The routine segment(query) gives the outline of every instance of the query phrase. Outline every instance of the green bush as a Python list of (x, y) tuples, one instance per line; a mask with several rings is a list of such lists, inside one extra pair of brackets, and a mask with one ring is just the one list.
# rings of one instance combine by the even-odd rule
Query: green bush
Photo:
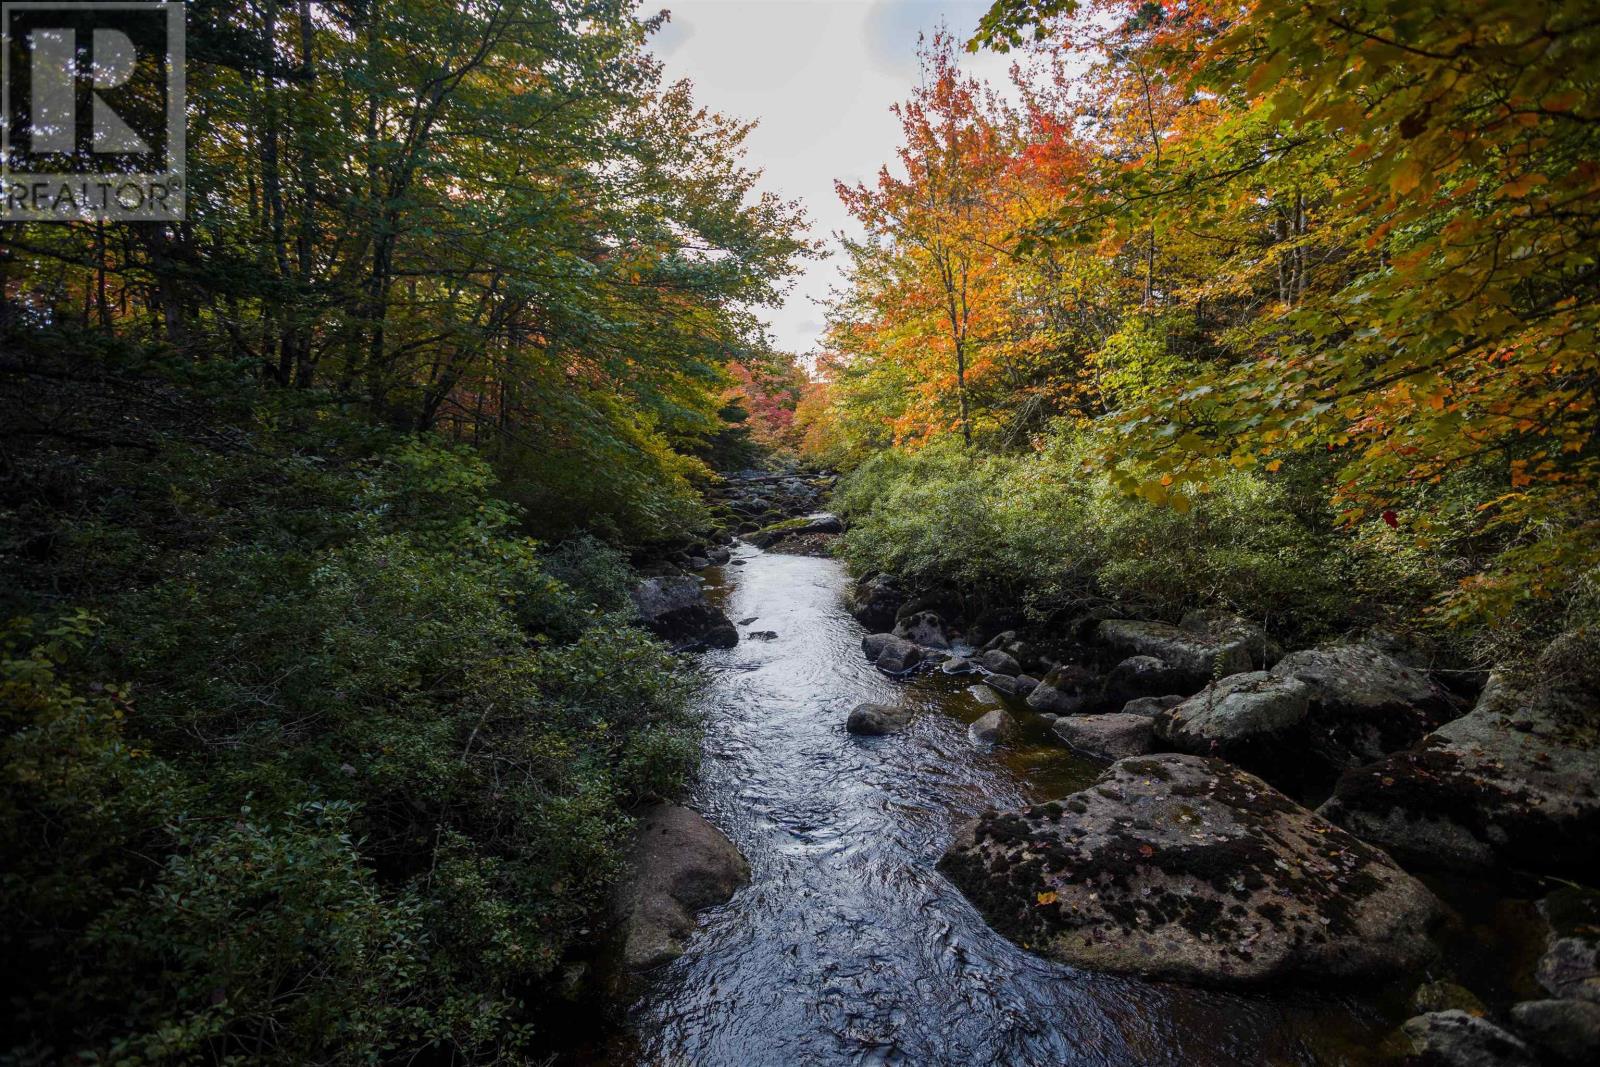
[[(5, 872), (0, 884), (16, 1060), (307, 1062), (520, 1061), (539, 1047), (529, 1022), (552, 997), (562, 963), (588, 944), (618, 870), (632, 805), (681, 791), (698, 755), (692, 679), (660, 645), (624, 618), (628, 573), (618, 552), (585, 538), (546, 551), (518, 534), (515, 511), (496, 495), (494, 472), (468, 449), (344, 425), (328, 413), (232, 452), (174, 438), (152, 452), (91, 454), (60, 483), (74, 505), (32, 510), (18, 491), (2, 545), (24, 580), (6, 594), (10, 608), (35, 608), (6, 629), (0, 683), (6, 729), (0, 820)], [(64, 478), (56, 456), (40, 454), (23, 476)], [(47, 587), (95, 613), (45, 609)]]
[(1083, 461), (1092, 451), (1072, 435), (1062, 434), (1039, 454), (984, 454), (965, 449), (949, 438), (916, 451), (888, 450), (869, 458), (843, 482), (834, 502), (851, 521), (842, 549), (854, 572), (891, 572), (917, 588), (953, 583), (977, 606), (1021, 606), (1037, 617), (1046, 617), (1087, 597), (1106, 597), (1174, 618), (1188, 608), (1220, 605), (1265, 623), (1277, 633), (1308, 640), (1340, 630), (1413, 617), (1441, 586), (1422, 577), (1437, 560), (1404, 548), (1388, 528), (1348, 533), (1334, 528), (1333, 517), (1297, 493), (1292, 471), (1277, 477), (1238, 471), (1210, 486), (1185, 513), (1125, 495)]

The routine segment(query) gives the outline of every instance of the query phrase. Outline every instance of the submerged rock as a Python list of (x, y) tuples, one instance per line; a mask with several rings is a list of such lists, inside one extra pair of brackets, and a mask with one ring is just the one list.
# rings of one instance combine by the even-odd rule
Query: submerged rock
[(1017, 724), (1014, 718), (1003, 709), (997, 708), (986, 713), (969, 726), (968, 736), (973, 743), (983, 745), (994, 745), (1010, 741), (1017, 733)]
[(1289, 800), (1259, 779), (1221, 761), (1184, 754), (1126, 758), (1109, 768), (1095, 786), (1057, 801), (1016, 812), (984, 814), (951, 847), (939, 865), (996, 929), (1026, 946), (1078, 967), (1211, 983), (1250, 983), (1286, 977), (1347, 978), (1394, 974), (1413, 968), (1433, 953), (1425, 933), (1439, 909), (1431, 893), (1383, 854)]
[(1112, 713), (1108, 714), (1070, 716), (1057, 719), (1052, 726), (1054, 733), (1073, 749), (1091, 757), (1112, 760), (1146, 753), (1150, 750), (1154, 725), (1149, 717), (1134, 714)]
[(1460, 1010), (1447, 1010), (1414, 1017), (1403, 1024), (1402, 1031), (1410, 1041), (1414, 1055), (1427, 1067), (1537, 1067), (1537, 1060), (1528, 1046), (1514, 1036), (1487, 1020)]
[(691, 576), (664, 576), (645, 579), (632, 589), (630, 594), (638, 619), (651, 632), (680, 648), (704, 647), (731, 648), (738, 643), (738, 632), (724, 612), (709, 603), (699, 580)]
[(1492, 678), (1472, 712), (1432, 732), (1419, 746), (1343, 774), (1323, 811), (1330, 819), (1414, 864), (1447, 868), (1516, 868), (1565, 876), (1593, 884), (1600, 872), (1600, 769), (1600, 687), (1593, 678), (1545, 670), (1538, 681), (1516, 684), (1501, 676)]
[(846, 724), (847, 733), (864, 736), (881, 736), (900, 732), (910, 723), (913, 713), (908, 708), (872, 703), (863, 703), (854, 708), (849, 714)]
[(739, 887), (749, 880), (749, 866), (736, 847), (701, 815), (683, 806), (664, 804), (648, 809), (640, 815), (631, 860), (631, 873), (618, 892), (617, 904), (622, 940), (622, 963), (628, 971), (641, 971), (672, 960), (684, 952), (684, 943), (694, 929), (694, 912), (727, 901)]

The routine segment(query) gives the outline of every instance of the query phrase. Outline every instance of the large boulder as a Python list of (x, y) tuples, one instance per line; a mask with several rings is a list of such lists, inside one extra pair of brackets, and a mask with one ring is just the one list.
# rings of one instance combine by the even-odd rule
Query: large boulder
[(864, 626), (873, 631), (886, 631), (892, 629), (896, 621), (896, 613), (906, 597), (895, 578), (887, 574), (878, 574), (858, 584), (853, 595), (852, 615)]
[(1113, 760), (1143, 754), (1150, 751), (1153, 729), (1152, 718), (1135, 714), (1112, 713), (1068, 716), (1057, 719), (1051, 726), (1055, 734), (1072, 749), (1095, 758)]
[(848, 715), (846, 725), (847, 732), (861, 736), (880, 736), (901, 732), (909, 723), (913, 714), (909, 708), (873, 703), (864, 703), (855, 707)]
[(1220, 756), (1262, 775), (1282, 788), (1327, 787), (1340, 772), (1413, 744), (1453, 710), (1448, 698), (1422, 674), (1367, 646), (1342, 646), (1289, 653), (1270, 671), (1253, 671), (1227, 676), (1157, 717), (1157, 737), (1178, 751)]
[(1102, 700), (1102, 689), (1099, 679), (1083, 668), (1075, 665), (1063, 664), (1051, 669), (1036, 687), (1027, 695), (1027, 704), (1034, 711), (1065, 715), (1079, 714), (1089, 711)]
[(1177, 750), (1194, 754), (1219, 756), (1254, 770), (1280, 758), (1286, 742), (1303, 741), (1303, 725), (1309, 709), (1309, 687), (1292, 678), (1279, 678), (1263, 670), (1233, 674), (1207, 686), (1198, 694), (1159, 714), (1155, 720), (1157, 737)]
[(686, 940), (695, 928), (694, 912), (727, 901), (749, 878), (748, 864), (733, 844), (699, 814), (680, 805), (661, 804), (648, 809), (639, 816), (629, 875), (618, 890), (617, 906), (622, 942), (622, 965), (629, 971), (645, 970), (682, 955)]
[(1363, 762), (1415, 743), (1430, 730), (1461, 713), (1452, 699), (1424, 673), (1404, 664), (1371, 645), (1349, 644), (1292, 652), (1271, 669), (1275, 676), (1294, 679), (1308, 686), (1313, 715), (1327, 728), (1326, 740), (1338, 748), (1340, 759)]
[[(1600, 773), (1600, 685), (1600, 660), (1590, 659), (1568, 673), (1545, 667), (1531, 680), (1519, 682), (1499, 675), (1491, 679), (1472, 712), (1437, 729), (1416, 747), (1343, 774), (1323, 811), (1328, 818), (1418, 866), (1463, 869), (1523, 869), (1593, 883), (1600, 877)], [(1568, 653), (1553, 646), (1557, 657)]]
[(1056, 802), (1007, 813), (986, 812), (966, 829), (940, 862), (943, 870), (1000, 932), (1058, 960), (1089, 969), (1220, 984), (1255, 983), (1296, 975), (1316, 979), (1386, 976), (1411, 969), (1432, 955), (1426, 932), (1439, 908), (1431, 893), (1383, 854), (1292, 802), (1262, 781), (1218, 759), (1172, 754), (1123, 759), (1110, 767), (1092, 787)]
[(700, 647), (731, 648), (737, 644), (738, 632), (725, 613), (708, 602), (700, 581), (691, 575), (649, 577), (634, 587), (630, 595), (637, 617), (648, 630), (680, 649)]
[(1447, 1010), (1414, 1017), (1403, 1024), (1402, 1032), (1410, 1041), (1415, 1061), (1424, 1067), (1538, 1067), (1538, 1060), (1525, 1043), (1487, 1020), (1460, 1010)]
[(1172, 672), (1170, 687), (1190, 692), (1212, 679), (1271, 665), (1281, 654), (1281, 649), (1257, 629), (1238, 617), (1216, 612), (1190, 612), (1179, 625), (1123, 619), (1104, 620), (1095, 627), (1096, 640), (1126, 656), (1150, 656), (1165, 663)]
[(936, 613), (931, 611), (920, 611), (898, 620), (893, 630), (894, 634), (925, 648), (940, 649), (948, 649), (950, 644), (945, 632), (943, 619)]
[(891, 674), (904, 674), (916, 668), (926, 658), (923, 649), (914, 643), (893, 634), (875, 634), (864, 637), (862, 643), (864, 655), (881, 670)]

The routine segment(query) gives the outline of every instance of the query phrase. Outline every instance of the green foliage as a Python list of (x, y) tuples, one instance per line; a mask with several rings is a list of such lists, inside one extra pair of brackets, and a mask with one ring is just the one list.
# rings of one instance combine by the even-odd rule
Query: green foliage
[[(373, 430), (326, 408), (268, 432), (245, 422), (227, 447), (171, 436), (155, 452), (108, 450), (69, 468), (49, 449), (28, 456), (10, 485), (5, 562), (23, 581), (7, 595), (12, 609), (43, 602), (48, 587), (96, 610), (19, 617), (4, 631), (0, 694), (7, 732), (0, 792), (1, 906), (10, 917), (1, 946), (16, 978), (5, 989), (19, 1058), (49, 1060), (81, 1055), (116, 1061), (391, 1062), (422, 1055), (468, 1062), (517, 1061), (532, 1055), (540, 1037), (531, 1027), (568, 952), (585, 946), (617, 872), (631, 805), (682, 790), (698, 752), (689, 678), (657, 642), (625, 621), (627, 570), (620, 553), (590, 538), (571, 540), (546, 553), (516, 532), (516, 509), (494, 495), (495, 473), (470, 450), (433, 439)], [(16, 506), (43, 483), (57, 495), (50, 507)]]
[(1389, 528), (1357, 537), (1335, 529), (1313, 494), (1299, 494), (1289, 471), (1275, 478), (1248, 472), (1228, 473), (1184, 513), (1126, 495), (1087, 461), (1093, 447), (1081, 437), (1063, 433), (1044, 452), (1017, 456), (976, 454), (947, 439), (917, 451), (882, 451), (853, 472), (841, 486), (835, 504), (851, 519), (843, 550), (857, 572), (887, 571), (921, 587), (952, 583), (981, 605), (1025, 604), (1035, 615), (1047, 616), (1091, 595), (1108, 597), (1175, 616), (1188, 607), (1222, 605), (1268, 624), (1275, 632), (1304, 637), (1409, 618), (1438, 586), (1438, 559), (1408, 550)]

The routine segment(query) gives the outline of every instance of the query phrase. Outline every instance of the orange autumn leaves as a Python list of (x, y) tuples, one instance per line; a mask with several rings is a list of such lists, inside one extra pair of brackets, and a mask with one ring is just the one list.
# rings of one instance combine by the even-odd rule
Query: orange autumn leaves
[(1227, 469), (1320, 480), (1328, 507), (1346, 522), (1389, 525), (1424, 548), (1452, 539), (1473, 553), (1451, 611), (1492, 615), (1527, 597), (1580, 589), (1600, 564), (1600, 443), (1595, 434), (1600, 385), (1600, 80), (1600, 25), (1578, 0), (1505, 0), (1176, 2), (1001, 0), (983, 23), (987, 43), (1027, 47), (1014, 104), (960, 74), (945, 38), (927, 49), (923, 85), (899, 113), (904, 139), (897, 166), (872, 185), (841, 190), (868, 237), (851, 248), (851, 282), (835, 305), (829, 334), (833, 435), (858, 448), (959, 433), (983, 448), (1036, 446), (1063, 417), (1094, 435), (1111, 478), (1127, 492), (1182, 508)]

